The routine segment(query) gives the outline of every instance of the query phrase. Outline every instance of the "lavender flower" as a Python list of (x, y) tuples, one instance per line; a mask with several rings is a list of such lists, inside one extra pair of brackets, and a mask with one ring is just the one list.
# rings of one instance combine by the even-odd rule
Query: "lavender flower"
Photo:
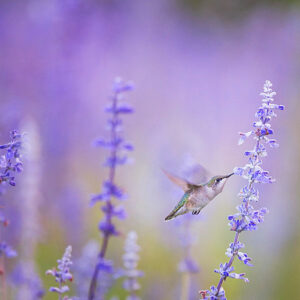
[(141, 299), (135, 293), (141, 288), (136, 278), (142, 277), (144, 273), (136, 269), (139, 261), (139, 257), (138, 252), (140, 251), (140, 247), (137, 243), (137, 236), (136, 232), (132, 231), (128, 233), (124, 248), (125, 252), (123, 256), (123, 260), (124, 268), (122, 274), (125, 278), (123, 285), (124, 289), (128, 290), (129, 296), (125, 299), (130, 300), (137, 300)]
[[(11, 141), (6, 144), (0, 145), (0, 150), (6, 150), (5, 154), (0, 156), (0, 194), (4, 194), (5, 189), (2, 188), (8, 183), (12, 186), (15, 186), (15, 173), (22, 171), (23, 164), (21, 160), (21, 155), (20, 151), (22, 146), (21, 135), (15, 130), (10, 133)], [(9, 258), (14, 257), (17, 255), (16, 251), (11, 248), (6, 242), (0, 240), (0, 257), (4, 255)], [(9, 221), (0, 210), (0, 225), (3, 225), (5, 227), (9, 225)]]
[[(58, 263), (58, 270), (54, 268), (46, 271), (47, 276), (48, 275), (52, 275), (58, 283), (58, 287), (50, 287), (49, 291), (58, 293), (59, 295), (59, 299), (62, 300), (61, 295), (69, 291), (69, 287), (67, 285), (63, 285), (68, 281), (72, 281), (73, 277), (70, 271), (70, 267), (72, 264), (71, 257), (72, 247), (68, 246), (66, 249), (64, 254), (62, 258), (57, 261)], [(63, 299), (69, 299), (66, 295)]]
[(23, 168), (23, 164), (21, 160), (21, 154), (20, 152), (22, 144), (21, 139), (22, 136), (15, 130), (10, 133), (11, 141), (6, 144), (0, 145), (0, 150), (6, 150), (6, 153), (0, 157), (0, 183), (3, 185), (8, 183), (12, 186), (16, 186), (15, 179), (15, 173), (21, 172)]
[(241, 204), (237, 208), (238, 212), (228, 217), (230, 229), (236, 232), (234, 242), (230, 244), (225, 254), (230, 258), (228, 262), (220, 264), (220, 268), (214, 271), (220, 275), (220, 280), (217, 287), (212, 286), (210, 290), (205, 291), (201, 291), (203, 299), (219, 299), (226, 300), (225, 292), (222, 288), (223, 281), (228, 277), (237, 279), (241, 279), (248, 283), (245, 273), (238, 274), (233, 272), (234, 268), (232, 265), (236, 256), (247, 266), (252, 266), (250, 257), (245, 253), (240, 251), (245, 245), (239, 241), (240, 232), (256, 230), (258, 225), (264, 221), (264, 216), (269, 211), (265, 208), (255, 209), (253, 205), (259, 200), (259, 194), (254, 184), (259, 183), (271, 183), (275, 180), (270, 177), (268, 172), (262, 168), (262, 158), (267, 155), (266, 144), (273, 148), (278, 146), (277, 141), (268, 137), (273, 134), (270, 122), (272, 118), (276, 116), (275, 111), (284, 109), (284, 106), (273, 103), (273, 97), (277, 94), (271, 90), (272, 85), (270, 81), (266, 81), (264, 85), (264, 91), (260, 94), (263, 98), (262, 103), (255, 115), (257, 119), (253, 124), (254, 129), (246, 133), (240, 133), (240, 137), (239, 144), (242, 144), (248, 137), (253, 137), (255, 141), (254, 149), (245, 152), (245, 156), (249, 159), (247, 163), (244, 167), (235, 168), (234, 173), (241, 176), (247, 180), (247, 184), (242, 188), (238, 195), (241, 200)]
[[(224, 289), (221, 286), (219, 293), (216, 286), (212, 286), (211, 285), (210, 290), (203, 291), (203, 290), (198, 293), (201, 295), (202, 299), (217, 300), (226, 300), (225, 293)], [(218, 294), (218, 296), (215, 295)]]
[(133, 150), (133, 146), (130, 143), (126, 142), (121, 134), (122, 119), (121, 118), (122, 115), (132, 113), (133, 109), (129, 105), (122, 102), (125, 92), (132, 90), (133, 87), (131, 83), (125, 83), (121, 78), (116, 78), (113, 87), (113, 94), (111, 98), (111, 101), (105, 110), (110, 116), (107, 123), (110, 134), (110, 139), (99, 139), (96, 141), (96, 145), (106, 148), (111, 152), (103, 165), (109, 168), (109, 178), (103, 182), (102, 188), (102, 192), (92, 197), (92, 204), (99, 201), (103, 203), (101, 208), (104, 214), (104, 218), (99, 224), (99, 229), (103, 236), (103, 240), (100, 252), (98, 257), (99, 259), (95, 267), (89, 290), (88, 300), (93, 300), (95, 297), (95, 292), (97, 289), (97, 282), (99, 273), (101, 270), (111, 272), (112, 268), (111, 263), (104, 259), (108, 244), (109, 238), (112, 236), (117, 236), (119, 233), (112, 221), (114, 217), (121, 219), (125, 219), (125, 212), (122, 206), (115, 206), (111, 199), (123, 200), (125, 196), (121, 188), (116, 185), (115, 178), (116, 170), (117, 166), (126, 164), (128, 162), (128, 158), (125, 152)]
[[(5, 154), (0, 155), (0, 196), (5, 192), (5, 186), (8, 182), (12, 186), (16, 186), (15, 179), (15, 173), (23, 171), (22, 170), (23, 165), (21, 159), (21, 153), (20, 153), (22, 145), (21, 139), (21, 135), (15, 130), (10, 133), (11, 141), (6, 144), (0, 145), (0, 150), (5, 150)], [(2, 287), (2, 297), (6, 300), (5, 265), (4, 259), (5, 257), (9, 258), (14, 257), (18, 254), (14, 249), (3, 240), (0, 240), (0, 279)], [(0, 225), (1, 226), (5, 227), (9, 225), (9, 221), (0, 210)], [(0, 199), (0, 209), (2, 208), (2, 199)], [(0, 228), (1, 232), (2, 228)]]
[[(0, 145), (0, 150), (6, 150), (5, 154), (0, 156), (0, 194), (4, 194), (5, 189), (2, 188), (8, 183), (12, 186), (15, 186), (15, 172), (21, 172), (23, 164), (22, 164), (20, 151), (22, 146), (21, 135), (15, 130), (10, 133), (11, 141), (6, 144)], [(9, 258), (14, 257), (17, 255), (16, 251), (4, 241), (0, 241), (0, 257), (5, 256)], [(0, 225), (3, 225), (5, 227), (9, 225), (9, 221), (0, 210)]]

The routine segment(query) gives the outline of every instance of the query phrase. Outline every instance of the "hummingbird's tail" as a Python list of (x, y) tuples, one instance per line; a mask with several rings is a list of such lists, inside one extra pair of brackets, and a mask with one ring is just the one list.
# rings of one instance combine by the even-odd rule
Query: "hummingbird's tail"
[(172, 211), (165, 219), (165, 221), (171, 220), (171, 219), (175, 218), (176, 214), (176, 211)]
[(174, 208), (174, 210), (164, 219), (167, 221), (172, 219), (180, 215), (186, 214), (188, 211), (187, 209), (179, 205), (178, 206)]
[(176, 206), (171, 212), (165, 219), (166, 221), (174, 218), (179, 215), (186, 213), (187, 211), (184, 207), (185, 202), (186, 204), (186, 200), (189, 194), (185, 193), (182, 198)]

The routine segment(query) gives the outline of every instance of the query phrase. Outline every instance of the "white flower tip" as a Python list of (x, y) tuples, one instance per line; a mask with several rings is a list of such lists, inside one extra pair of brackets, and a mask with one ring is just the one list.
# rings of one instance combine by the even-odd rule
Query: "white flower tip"
[(48, 275), (53, 275), (54, 277), (54, 271), (50, 269), (46, 271), (45, 274)]
[(134, 231), (130, 231), (128, 234), (128, 238), (131, 239), (137, 239), (137, 237), (138, 237), (136, 232)]
[(273, 86), (272, 85), (272, 84), (270, 80), (266, 80), (264, 86), (269, 87)]

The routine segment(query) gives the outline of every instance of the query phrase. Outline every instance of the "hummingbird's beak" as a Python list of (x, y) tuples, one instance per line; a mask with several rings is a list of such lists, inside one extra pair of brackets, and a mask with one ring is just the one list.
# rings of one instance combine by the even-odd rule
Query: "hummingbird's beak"
[(233, 173), (230, 174), (226, 176), (224, 176), (224, 178), (228, 178), (232, 176), (233, 175), (235, 174)]

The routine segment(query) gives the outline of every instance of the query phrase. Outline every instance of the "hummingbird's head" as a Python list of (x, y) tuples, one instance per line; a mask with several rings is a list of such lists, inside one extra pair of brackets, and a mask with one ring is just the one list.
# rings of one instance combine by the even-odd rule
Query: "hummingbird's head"
[(215, 194), (219, 194), (223, 190), (224, 186), (227, 181), (227, 179), (233, 175), (235, 173), (232, 173), (228, 175), (218, 175), (211, 178), (207, 184), (208, 188), (209, 187), (217, 193)]

